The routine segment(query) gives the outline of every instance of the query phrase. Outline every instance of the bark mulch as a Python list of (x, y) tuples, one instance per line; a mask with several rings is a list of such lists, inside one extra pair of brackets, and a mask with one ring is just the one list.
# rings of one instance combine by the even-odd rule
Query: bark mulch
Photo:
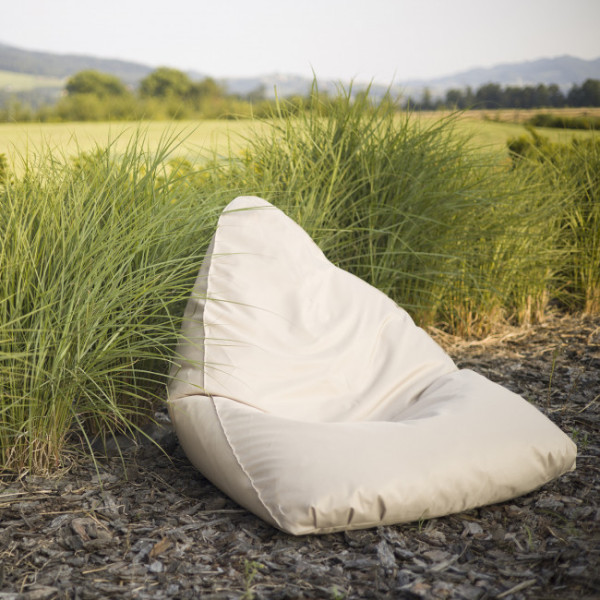
[(542, 326), (508, 331), (500, 337), (469, 343), (433, 332), (461, 367), (472, 368), (532, 401), (578, 443), (577, 469), (536, 491), (512, 501), (428, 521), (353, 532), (296, 538), (279, 532), (233, 503), (199, 474), (186, 459), (167, 423), (151, 432), (168, 454), (145, 442), (124, 449), (124, 462), (117, 456), (108, 456), (97, 465), (78, 459), (57, 475), (47, 479), (29, 475), (0, 483), (0, 600), (29, 600), (123, 598), (289, 599), (293, 598), (504, 599), (600, 598), (600, 474), (598, 433), (600, 421), (600, 319), (553, 315)]

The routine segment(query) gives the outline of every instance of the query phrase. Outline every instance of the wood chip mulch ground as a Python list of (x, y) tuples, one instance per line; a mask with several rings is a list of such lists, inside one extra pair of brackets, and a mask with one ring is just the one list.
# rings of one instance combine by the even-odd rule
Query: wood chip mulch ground
[(474, 369), (532, 401), (578, 443), (577, 469), (529, 495), (504, 503), (424, 522), (319, 536), (292, 537), (276, 530), (233, 503), (190, 466), (167, 425), (152, 431), (171, 459), (148, 443), (132, 445), (124, 451), (125, 462), (114, 456), (101, 461), (98, 472), (91, 462), (76, 460), (56, 477), (42, 478), (29, 475), (0, 482), (0, 600), (33, 600), (122, 598), (290, 599), (294, 598), (501, 599), (600, 599), (600, 440), (600, 319), (553, 315), (541, 325), (471, 344), (433, 332), (461, 367)]

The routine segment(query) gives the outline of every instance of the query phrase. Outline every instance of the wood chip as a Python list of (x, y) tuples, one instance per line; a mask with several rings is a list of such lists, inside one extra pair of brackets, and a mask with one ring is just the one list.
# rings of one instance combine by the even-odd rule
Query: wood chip
[[(230, 500), (193, 468), (177, 444), (167, 457), (153, 444), (133, 444), (120, 456), (101, 461), (99, 478), (93, 463), (82, 459), (57, 480), (28, 475), (0, 486), (0, 600), (50, 600), (69, 597), (96, 600), (108, 597), (135, 597), (141, 600), (250, 597), (280, 600), (287, 598), (441, 598), (455, 600), (559, 598), (572, 589), (579, 598), (594, 597), (600, 587), (598, 571), (600, 527), (600, 446), (596, 440), (600, 425), (599, 379), (600, 357), (589, 350), (587, 339), (599, 340), (600, 317), (564, 318), (557, 314), (541, 326), (512, 332), (475, 344), (449, 340), (450, 352), (459, 365), (488, 375), (532, 401), (579, 444), (578, 469), (519, 499), (429, 521), (317, 536), (292, 537), (274, 529)], [(554, 349), (559, 340), (563, 348), (552, 365)], [(551, 395), (547, 396), (552, 367)]]
[(172, 542), (167, 538), (163, 538), (153, 546), (149, 554), (150, 559), (153, 559), (159, 556), (166, 551), (172, 546)]

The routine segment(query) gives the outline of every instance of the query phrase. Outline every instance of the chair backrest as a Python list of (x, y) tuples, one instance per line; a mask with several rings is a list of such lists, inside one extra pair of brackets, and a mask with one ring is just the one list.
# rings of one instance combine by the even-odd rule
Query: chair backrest
[(310, 421), (388, 420), (391, 411), (398, 412), (398, 397), (403, 397), (406, 407), (439, 376), (456, 370), (454, 363), (428, 335), (414, 324), (409, 315), (385, 295), (363, 281), (331, 264), (304, 230), (278, 209), (259, 197), (240, 197), (233, 201), (223, 213), (186, 310), (179, 352), (181, 358), (179, 371), (174, 371), (170, 391), (170, 399), (197, 394), (203, 389), (207, 395), (222, 396), (279, 416)]

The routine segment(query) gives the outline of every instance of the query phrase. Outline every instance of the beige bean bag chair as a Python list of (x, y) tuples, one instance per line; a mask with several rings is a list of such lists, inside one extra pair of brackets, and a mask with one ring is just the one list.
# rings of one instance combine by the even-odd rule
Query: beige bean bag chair
[(224, 210), (186, 310), (176, 366), (169, 387), (169, 411), (181, 444), (192, 463), (209, 479), (234, 500), (274, 526), (293, 534), (321, 533), (417, 520), (453, 513), (521, 495), (574, 468), (576, 448), (572, 441), (526, 400), (471, 371), (458, 369), (444, 351), (387, 296), (354, 276), (333, 266), (299, 225), (264, 200), (254, 197), (239, 197)]

